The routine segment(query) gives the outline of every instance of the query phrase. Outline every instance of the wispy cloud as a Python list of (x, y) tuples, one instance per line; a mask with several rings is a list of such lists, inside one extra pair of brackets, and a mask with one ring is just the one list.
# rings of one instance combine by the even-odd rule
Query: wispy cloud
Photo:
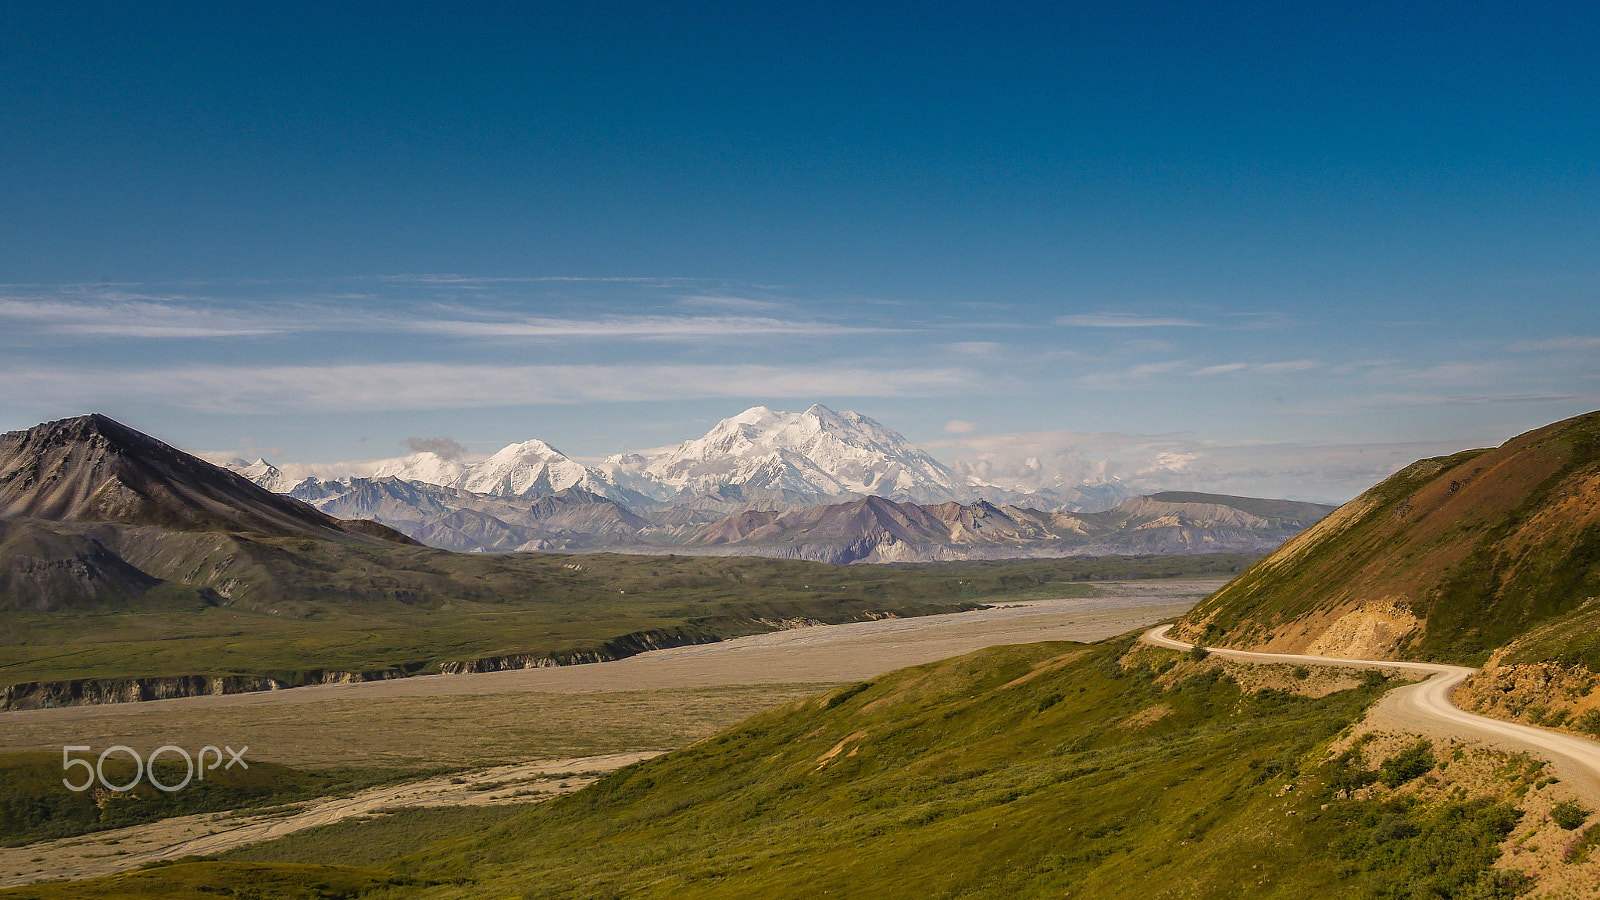
[(1209, 327), (1203, 323), (1185, 319), (1128, 314), (1104, 313), (1061, 316), (1055, 319), (1055, 324), (1072, 327), (1093, 328), (1141, 328), (1164, 327)]
[(417, 437), (408, 437), (401, 440), (402, 445), (414, 453), (432, 453), (445, 459), (453, 460), (463, 458), (467, 453), (467, 448), (456, 440), (446, 437), (429, 438)]
[(1384, 392), (1375, 394), (1359, 393), (1316, 402), (1292, 404), (1284, 408), (1283, 412), (1325, 416), (1349, 416), (1372, 411), (1436, 407), (1465, 407), (1501, 405), (1566, 404), (1577, 402), (1592, 404), (1600, 402), (1600, 395), (1563, 392), (1492, 392), (1412, 393)]
[(622, 340), (697, 341), (756, 336), (819, 337), (886, 333), (901, 330), (891, 325), (865, 325), (777, 316), (703, 315), (658, 315), (532, 316), (465, 306), (427, 303), (381, 304), (366, 296), (310, 297), (265, 304), (238, 305), (176, 296), (162, 297), (119, 290), (98, 290), (82, 297), (0, 296), (0, 329), (18, 341), (34, 334), (92, 341), (114, 339), (219, 339), (319, 333), (380, 334), (409, 333), (478, 340)]
[(703, 293), (684, 295), (677, 298), (680, 304), (691, 307), (737, 310), (751, 312), (771, 312), (783, 310), (787, 304), (772, 300), (722, 294)]
[(1562, 351), (1589, 351), (1600, 350), (1600, 337), (1588, 336), (1567, 336), (1540, 340), (1529, 340), (1517, 341), (1510, 346), (1510, 351), (1522, 353)]
[(1374, 377), (1387, 384), (1402, 384), (1417, 387), (1432, 387), (1459, 388), (1475, 384), (1492, 384), (1503, 383), (1508, 376), (1516, 373), (1517, 367), (1509, 362), (1494, 360), (1468, 362), (1458, 361), (1448, 361), (1429, 366), (1417, 368), (1394, 367), (1373, 370)]
[(1074, 381), (1079, 387), (1095, 390), (1112, 390), (1123, 389), (1152, 378), (1170, 375), (1191, 368), (1192, 364), (1186, 360), (1167, 360), (1139, 364), (1119, 370), (1094, 372), (1079, 377)]
[(398, 324), (406, 330), (435, 335), (474, 338), (502, 338), (568, 339), (577, 338), (616, 339), (698, 340), (759, 335), (811, 336), (883, 333), (895, 330), (887, 327), (868, 327), (818, 321), (803, 321), (764, 317), (698, 316), (608, 316), (590, 319), (528, 317), (499, 319), (419, 319)]
[[(1203, 441), (1185, 433), (1144, 435), (1102, 432), (1043, 431), (954, 437), (926, 443), (959, 472), (1004, 487), (1023, 490), (1074, 485), (1116, 479), (1140, 491), (1195, 490), (1251, 496), (1284, 497), (1333, 502), (1349, 499), (1416, 459), (1455, 452), (1475, 445), (1469, 441), (1322, 444), (1281, 442), (1223, 443)], [(1505, 435), (1478, 444), (1498, 443)]]
[(992, 341), (961, 341), (942, 345), (942, 349), (954, 354), (979, 359), (1000, 359), (1006, 354), (1006, 344)]
[(369, 280), (398, 284), (468, 286), (484, 286), (516, 284), (563, 283), (629, 284), (668, 284), (695, 281), (688, 278), (651, 276), (619, 276), (599, 277), (577, 276), (536, 276), (526, 277), (504, 276), (487, 276), (453, 273), (415, 273), (377, 276), (352, 280)]
[(1195, 376), (1207, 376), (1245, 372), (1274, 375), (1308, 371), (1323, 368), (1323, 364), (1315, 360), (1302, 359), (1294, 360), (1260, 363), (1237, 362), (1203, 367), (1195, 370), (1191, 374)]
[(205, 413), (339, 412), (493, 407), (514, 405), (622, 401), (657, 401), (723, 397), (922, 397), (995, 391), (994, 380), (966, 368), (875, 367), (819, 363), (801, 366), (733, 365), (543, 365), (525, 366), (410, 364), (267, 366), (197, 366), (109, 372), (62, 367), (15, 367), (0, 371), (0, 383), (35, 399), (90, 409), (111, 399), (159, 404)]
[(82, 301), (10, 297), (0, 297), (0, 322), (10, 322), (12, 329), (31, 328), (33, 332), (84, 338), (214, 338), (245, 337), (288, 333), (298, 328), (294, 323), (237, 311), (201, 308), (126, 296), (103, 297)]

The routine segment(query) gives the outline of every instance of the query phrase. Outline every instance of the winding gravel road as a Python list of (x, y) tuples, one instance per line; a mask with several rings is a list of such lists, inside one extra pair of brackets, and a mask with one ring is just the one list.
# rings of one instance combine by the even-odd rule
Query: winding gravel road
[[(1600, 742), (1567, 733), (1514, 723), (1466, 712), (1453, 704), (1451, 697), (1455, 688), (1478, 670), (1472, 668), (1440, 664), (1254, 652), (1219, 648), (1206, 648), (1210, 653), (1247, 662), (1270, 663), (1298, 663), (1359, 668), (1383, 668), (1429, 673), (1427, 680), (1388, 692), (1369, 716), (1369, 723), (1443, 737), (1455, 737), (1482, 741), (1506, 750), (1531, 752), (1550, 761), (1558, 776), (1592, 800), (1600, 800)], [(1162, 625), (1145, 633), (1145, 642), (1173, 649), (1188, 650), (1194, 646), (1166, 636), (1171, 625)]]

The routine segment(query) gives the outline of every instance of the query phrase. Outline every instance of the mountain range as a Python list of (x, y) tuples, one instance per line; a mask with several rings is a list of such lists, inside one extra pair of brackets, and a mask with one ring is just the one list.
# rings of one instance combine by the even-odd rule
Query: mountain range
[(432, 547), (475, 552), (618, 550), (628, 552), (767, 556), (837, 563), (1129, 554), (1184, 554), (1214, 552), (1266, 552), (1321, 518), (1332, 508), (1318, 504), (1172, 492), (1136, 498), (1107, 511), (1092, 513), (1051, 512), (978, 500), (971, 503), (912, 504), (873, 496), (828, 505), (751, 507), (732, 514), (685, 506), (658, 506), (634, 509), (574, 486), (543, 496), (509, 497), (482, 494), (388, 477), (298, 484), (291, 495), (337, 517), (373, 519)]
[(757, 406), (718, 423), (703, 437), (655, 451), (615, 455), (594, 466), (584, 466), (539, 439), (512, 444), (480, 462), (468, 463), (425, 450), (382, 466), (370, 477), (294, 481), (264, 460), (235, 463), (233, 471), (339, 518), (377, 520), (427, 545), (470, 552), (614, 550), (787, 557), (835, 563), (1140, 553), (1267, 552), (1333, 508), (1307, 503), (1257, 501), (1229, 496), (1173, 493), (1140, 498), (1118, 481), (1026, 495), (964, 480), (896, 432), (864, 416), (815, 405), (798, 415)]
[[(1137, 493), (1116, 480), (1059, 486), (1029, 494), (963, 478), (894, 431), (854, 411), (836, 412), (818, 403), (799, 414), (756, 406), (717, 423), (703, 436), (666, 448), (613, 455), (592, 466), (576, 461), (541, 439), (512, 443), (482, 461), (467, 462), (426, 449), (381, 465), (365, 477), (397, 479), (501, 497), (541, 496), (573, 488), (632, 506), (687, 505), (733, 512), (759, 505), (790, 507), (828, 504), (871, 496), (919, 504), (974, 501), (1021, 502), (1046, 510), (1104, 510)], [(228, 467), (272, 490), (290, 494), (299, 483), (264, 460), (232, 462)]]

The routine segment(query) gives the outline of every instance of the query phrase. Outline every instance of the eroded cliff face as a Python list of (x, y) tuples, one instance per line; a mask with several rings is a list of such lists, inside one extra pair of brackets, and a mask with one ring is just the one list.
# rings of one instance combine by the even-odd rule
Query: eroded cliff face
[(1456, 689), (1453, 700), (1462, 708), (1485, 715), (1590, 736), (1600, 735), (1600, 676), (1581, 665), (1564, 666), (1554, 663), (1532, 663), (1502, 664), (1503, 653), (1497, 653), (1483, 669)]
[(19, 710), (144, 701), (277, 690), (310, 685), (356, 683), (405, 677), (409, 673), (399, 670), (385, 670), (369, 672), (319, 671), (296, 674), (293, 680), (283, 681), (270, 677), (237, 675), (221, 676), (194, 675), (161, 677), (91, 678), (49, 682), (27, 682), (0, 688), (0, 710)]
[(1423, 624), (1405, 605), (1391, 601), (1369, 603), (1338, 617), (1308, 646), (1306, 652), (1313, 655), (1353, 658), (1387, 658)]

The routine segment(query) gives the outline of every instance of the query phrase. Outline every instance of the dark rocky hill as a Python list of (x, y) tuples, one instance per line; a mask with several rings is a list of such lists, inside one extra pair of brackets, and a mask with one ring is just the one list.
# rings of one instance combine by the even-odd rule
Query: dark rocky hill
[(189, 530), (330, 536), (349, 533), (339, 521), (293, 499), (267, 491), (244, 478), (170, 446), (102, 415), (94, 414), (40, 424), (30, 429), (0, 435), (0, 517), (39, 519), (60, 522), (101, 522)]

